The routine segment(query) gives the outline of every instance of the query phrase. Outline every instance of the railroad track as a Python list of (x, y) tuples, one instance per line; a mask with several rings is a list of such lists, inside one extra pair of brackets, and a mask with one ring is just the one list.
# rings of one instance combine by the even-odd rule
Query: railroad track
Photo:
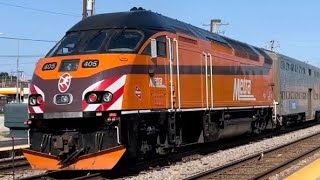
[(320, 151), (320, 133), (319, 133), (282, 146), (249, 157), (218, 168), (208, 170), (208, 171), (200, 173), (186, 179), (190, 180), (197, 179), (257, 179), (266, 179), (271, 176), (284, 170), (301, 160), (306, 158)]
[(80, 171), (51, 171), (53, 172), (48, 172), (41, 174), (27, 177), (19, 179), (20, 180), (35, 180), (52, 179), (60, 179), (79, 180), (98, 180), (103, 179), (102, 175), (100, 172)]
[(239, 138), (232, 139), (214, 142), (209, 144), (197, 145), (189, 147), (176, 154), (172, 154), (168, 156), (154, 158), (150, 159), (146, 162), (139, 162), (129, 163), (126, 161), (122, 162), (113, 169), (114, 170), (108, 171), (57, 171), (48, 172), (39, 175), (22, 178), (23, 180), (36, 179), (74, 179), (78, 180), (83, 179), (100, 179), (105, 178), (110, 179), (126, 177), (136, 177), (141, 171), (145, 171), (149, 169), (160, 169), (171, 165), (176, 163), (190, 161), (195, 159), (199, 159), (204, 156), (214, 153), (220, 150), (226, 149), (256, 141), (280, 135), (297, 130), (310, 127), (317, 123), (307, 123), (302, 126), (286, 128), (286, 130), (275, 132), (270, 132), (255, 136)]
[(20, 157), (16, 157), (13, 163), (13, 160), (9, 158), (0, 160), (0, 179), (9, 175), (12, 176), (14, 176), (14, 172), (17, 172), (24, 169), (28, 169), (31, 168), (29, 164), (25, 158), (21, 156)]
[(4, 171), (12, 170), (13, 166), (14, 168), (29, 167), (30, 167), (29, 163), (27, 161), (24, 157), (18, 157), (14, 159), (14, 163), (12, 159), (1, 160), (0, 163), (0, 173)]
[(100, 172), (94, 172), (76, 171), (51, 171), (53, 172), (48, 172), (41, 174), (27, 177), (19, 179), (20, 180), (35, 180), (40, 179), (38, 180), (49, 179), (61, 179), (78, 180), (83, 180), (83, 179), (87, 180), (92, 179), (102, 179), (101, 174)]

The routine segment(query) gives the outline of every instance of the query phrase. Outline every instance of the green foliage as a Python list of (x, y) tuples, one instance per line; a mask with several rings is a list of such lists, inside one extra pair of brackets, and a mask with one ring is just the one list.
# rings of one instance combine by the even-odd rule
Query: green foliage
[[(11, 75), (10, 77), (9, 73), (5, 72), (0, 72), (0, 80), (7, 79), (5, 80), (11, 79)], [(13, 81), (15, 78), (16, 80), (16, 76), (12, 76)]]

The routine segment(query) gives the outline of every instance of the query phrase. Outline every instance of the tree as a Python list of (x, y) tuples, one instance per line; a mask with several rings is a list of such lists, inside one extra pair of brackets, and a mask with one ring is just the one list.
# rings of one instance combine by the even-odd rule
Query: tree
[(6, 81), (11, 80), (11, 77), (13, 81), (14, 80), (16, 79), (16, 76), (12, 76), (12, 77), (8, 74), (10, 73), (4, 72), (0, 72), (0, 80), (8, 80)]

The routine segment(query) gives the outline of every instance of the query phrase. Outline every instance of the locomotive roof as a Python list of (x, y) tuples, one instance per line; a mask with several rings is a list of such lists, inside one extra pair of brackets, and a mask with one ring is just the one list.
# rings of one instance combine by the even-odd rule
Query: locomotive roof
[[(211, 32), (183, 22), (172, 18), (167, 17), (157, 13), (151, 11), (141, 10), (135, 10), (133, 11), (121, 12), (102, 14), (91, 16), (79, 22), (71, 28), (68, 32), (91, 30), (97, 29), (120, 28), (136, 29), (158, 31), (165, 31), (175, 33), (179, 32), (185, 34), (202, 39), (219, 42), (234, 49), (236, 53), (234, 55), (241, 57), (245, 57), (255, 61), (258, 61), (259, 54), (260, 55), (264, 56), (266, 63), (271, 65), (272, 61), (268, 54), (264, 53), (262, 49), (251, 46), (248, 44), (244, 43), (225, 37), (219, 35)], [(245, 55), (240, 52), (248, 53)]]
[(138, 11), (133, 11), (112, 13), (102, 14), (91, 16), (81, 21), (72, 27), (68, 32), (75, 31), (80, 31), (93, 29), (116, 28), (122, 28), (145, 29), (173, 32), (174, 33), (179, 32), (187, 34), (201, 39), (205, 39), (217, 41), (223, 43), (228, 44), (223, 38), (218, 35), (205, 30), (186, 23), (164, 16), (160, 14), (149, 11), (143, 10), (136, 10)]

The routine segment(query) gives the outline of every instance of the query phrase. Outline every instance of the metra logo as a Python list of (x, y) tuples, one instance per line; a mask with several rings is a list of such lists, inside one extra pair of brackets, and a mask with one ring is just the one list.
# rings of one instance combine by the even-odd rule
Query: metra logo
[(233, 100), (242, 101), (254, 101), (257, 99), (253, 96), (255, 95), (250, 94), (253, 92), (251, 91), (252, 85), (251, 80), (243, 79), (241, 79), (235, 78), (234, 81), (233, 99)]
[(59, 80), (58, 83), (58, 88), (61, 93), (62, 93), (66, 92), (69, 88), (71, 84), (71, 80), (72, 78), (70, 74), (66, 73), (62, 75), (62, 77), (61, 75)]

